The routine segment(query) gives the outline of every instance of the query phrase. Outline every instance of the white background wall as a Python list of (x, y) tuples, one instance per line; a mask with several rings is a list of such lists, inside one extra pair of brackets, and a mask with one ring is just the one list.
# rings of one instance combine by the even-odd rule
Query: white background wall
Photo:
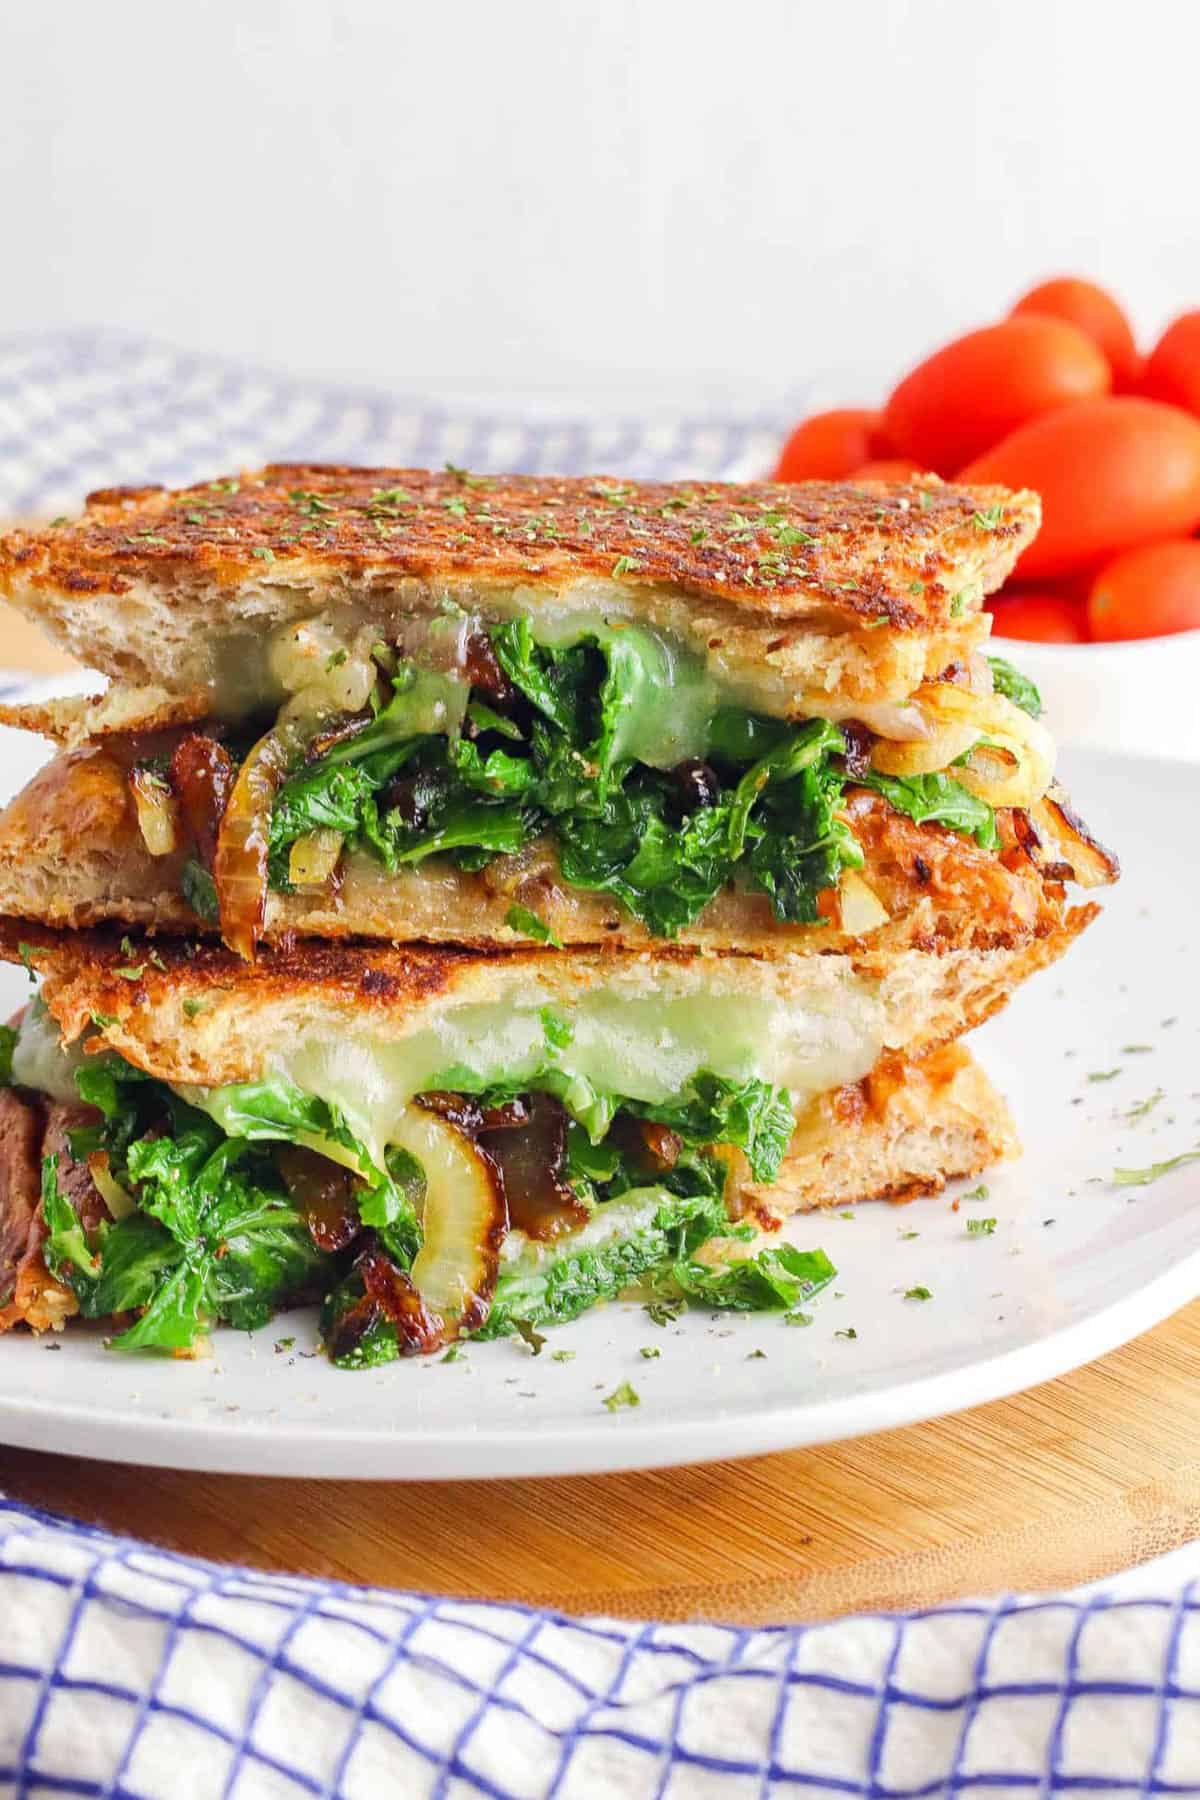
[(1125, 293), (1145, 330), (1200, 296), (1200, 4), (1175, 0), (774, 0), (195, 0), (0, 0), (0, 332), (63, 323), (106, 323), (306, 370), (425, 390), (655, 397), (758, 406), (823, 371), (847, 398), (869, 398), (937, 339), (998, 312), (1033, 278), (1063, 268), (1090, 270)]

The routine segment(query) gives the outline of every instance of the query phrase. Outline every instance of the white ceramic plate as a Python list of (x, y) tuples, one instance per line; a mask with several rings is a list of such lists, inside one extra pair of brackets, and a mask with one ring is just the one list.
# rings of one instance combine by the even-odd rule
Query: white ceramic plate
[[(289, 1314), (253, 1336), (219, 1332), (214, 1360), (192, 1363), (128, 1358), (105, 1352), (98, 1329), (79, 1328), (52, 1342), (13, 1334), (0, 1342), (0, 1441), (129, 1462), (272, 1474), (404, 1479), (586, 1472), (730, 1457), (852, 1436), (974, 1405), (1052, 1377), (1124, 1342), (1200, 1292), (1200, 1164), (1182, 1167), (1147, 1186), (1113, 1186), (1114, 1167), (1142, 1168), (1200, 1145), (1200, 1012), (1194, 926), (1200, 859), (1194, 842), (1196, 773), (1181, 765), (1086, 754), (1072, 756), (1065, 771), (1094, 828), (1121, 852), (1128, 873), (1097, 923), (1060, 967), (1039, 977), (977, 1037), (982, 1059), (1012, 1103), (1026, 1147), (1023, 1160), (988, 1178), (987, 1200), (941, 1197), (900, 1208), (882, 1203), (791, 1224), (795, 1241), (825, 1247), (840, 1271), (805, 1330), (768, 1317), (685, 1316), (677, 1325), (656, 1327), (640, 1307), (616, 1303), (553, 1333), (537, 1358), (519, 1341), (468, 1347), (458, 1362), (412, 1361), (375, 1372), (337, 1373), (317, 1353), (313, 1317)], [(3, 784), (15, 787), (33, 766), (29, 740), (0, 733)], [(9, 970), (0, 982), (3, 1007), (19, 1004), (24, 977)], [(641, 1404), (609, 1412), (603, 1401), (627, 1381)], [(968, 1219), (995, 1217), (995, 1234), (968, 1236)], [(932, 1291), (928, 1301), (903, 1298), (916, 1285)], [(1130, 1112), (1160, 1094), (1139, 1119)]]

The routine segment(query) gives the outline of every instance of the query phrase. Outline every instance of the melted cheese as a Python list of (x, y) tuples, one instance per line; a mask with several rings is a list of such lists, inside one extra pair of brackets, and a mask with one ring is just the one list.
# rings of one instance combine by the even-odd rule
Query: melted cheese
[(628, 993), (599, 988), (582, 994), (572, 1008), (555, 1004), (555, 1013), (573, 1025), (573, 1041), (550, 1058), (541, 1009), (548, 1001), (531, 976), (528, 1002), (449, 1007), (397, 1042), (364, 1032), (335, 1040), (312, 1038), (279, 1055), (277, 1069), (300, 1088), (340, 1107), (379, 1161), (414, 1093), (529, 1080), (550, 1063), (577, 1087), (581, 1105), (595, 1092), (660, 1103), (677, 1097), (702, 1068), (736, 1080), (757, 1076), (805, 1097), (863, 1077), (882, 1049), (882, 1023), (874, 985), (852, 976), (808, 1003), (737, 991), (737, 975), (717, 969), (709, 976), (706, 992), (672, 992), (668, 974), (659, 993)]
[[(720, 705), (736, 704), (777, 716), (789, 716), (795, 705), (794, 687), (769, 668), (724, 675), (710, 652), (707, 662), (673, 635), (625, 617), (620, 604), (568, 603), (526, 611), (517, 592), (494, 596), (498, 615), (529, 618), (536, 642), (562, 647), (593, 637), (619, 657), (623, 643), (638, 650), (646, 677), (639, 682), (635, 700), (618, 726), (616, 760), (635, 759), (663, 769), (706, 749), (710, 719)], [(455, 610), (448, 614), (395, 619), (390, 628), (328, 613), (288, 623), (267, 636), (235, 635), (210, 646), (206, 679), (213, 691), (215, 712), (228, 719), (288, 705), (304, 693), (306, 707), (354, 710), (363, 705), (376, 676), (369, 649), (382, 636), (399, 636), (418, 665), (444, 672), (463, 667), (467, 637), (485, 626), (481, 618)]]
[(79, 1097), (74, 1078), (76, 1070), (86, 1061), (81, 1042), (65, 1048), (62, 1043), (60, 1029), (37, 994), (26, 1009), (13, 1050), (12, 1077), (15, 1085), (39, 1091), (59, 1102), (77, 1102)]

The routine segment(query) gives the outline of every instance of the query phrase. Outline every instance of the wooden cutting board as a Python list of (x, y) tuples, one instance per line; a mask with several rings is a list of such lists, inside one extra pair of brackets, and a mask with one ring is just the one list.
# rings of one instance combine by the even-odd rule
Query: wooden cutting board
[(1133, 1343), (1073, 1375), (964, 1414), (838, 1445), (713, 1466), (599, 1477), (449, 1484), (288, 1481), (133, 1469), (0, 1448), (0, 1488), (15, 1498), (201, 1556), (347, 1580), (549, 1605), (568, 1611), (676, 1619), (701, 1616), (751, 1623), (830, 1617), (851, 1610), (919, 1606), (978, 1592), (1067, 1586), (1111, 1573), (1200, 1536), (1200, 1301)]

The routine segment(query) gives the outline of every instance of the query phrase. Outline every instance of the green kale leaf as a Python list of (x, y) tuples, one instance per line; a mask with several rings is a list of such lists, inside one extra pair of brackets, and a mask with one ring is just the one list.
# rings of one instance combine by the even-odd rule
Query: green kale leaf
[(791, 1310), (812, 1298), (835, 1278), (836, 1271), (823, 1250), (803, 1251), (787, 1243), (764, 1247), (751, 1257), (710, 1265), (682, 1258), (673, 1264), (662, 1285), (664, 1292), (677, 1291), (689, 1301), (737, 1311)]
[(184, 865), (181, 876), (181, 893), (186, 903), (198, 917), (210, 924), (219, 923), (219, 903), (215, 882), (210, 872), (196, 858), (191, 858)]
[(740, 1083), (706, 1071), (693, 1077), (687, 1096), (673, 1104), (650, 1106), (632, 1100), (624, 1103), (628, 1111), (669, 1127), (689, 1144), (696, 1146), (731, 1144), (743, 1149), (755, 1181), (768, 1183), (775, 1178), (795, 1127), (794, 1107), (788, 1091), (753, 1077)]
[(998, 656), (987, 657), (992, 673), (994, 690), (1008, 699), (1032, 717), (1039, 717), (1043, 709), (1040, 693), (1035, 684), (1006, 659)]
[(895, 777), (872, 771), (855, 778), (860, 784), (881, 793), (895, 809), (913, 819), (916, 824), (935, 822), (974, 839), (984, 850), (999, 850), (1000, 841), (993, 808), (944, 772), (907, 777)]
[(601, 1300), (614, 1298), (624, 1289), (662, 1265), (689, 1259), (704, 1240), (729, 1228), (723, 1201), (712, 1194), (681, 1197), (662, 1187), (635, 1189), (598, 1209), (590, 1226), (551, 1245), (527, 1244), (516, 1258), (502, 1265), (488, 1319), (475, 1335), (489, 1339), (511, 1334), (519, 1318), (535, 1329), (573, 1319)]
[(284, 1300), (315, 1285), (327, 1260), (315, 1249), (308, 1231), (276, 1179), (266, 1160), (246, 1146), (231, 1143), (202, 1115), (191, 1113), (194, 1123), (178, 1129), (176, 1135), (139, 1140), (131, 1145), (118, 1175), (135, 1194), (139, 1210), (115, 1222), (102, 1222), (89, 1242), (71, 1200), (58, 1183), (58, 1156), (46, 1157), (43, 1167), (43, 1209), (47, 1224), (46, 1259), (51, 1271), (75, 1292), (83, 1316), (102, 1319), (119, 1312), (140, 1312), (136, 1322), (112, 1342), (115, 1349), (171, 1351), (189, 1349), (211, 1324), (224, 1320), (246, 1330), (265, 1322)]

